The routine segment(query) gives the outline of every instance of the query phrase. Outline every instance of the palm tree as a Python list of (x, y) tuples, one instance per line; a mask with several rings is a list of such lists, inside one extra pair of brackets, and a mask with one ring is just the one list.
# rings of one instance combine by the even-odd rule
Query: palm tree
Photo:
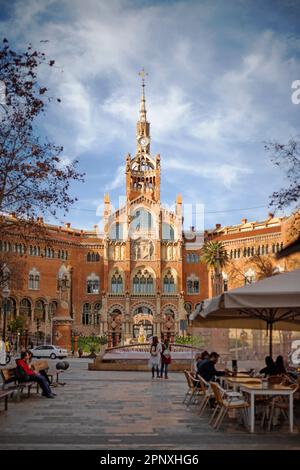
[(224, 247), (223, 243), (219, 241), (210, 241), (205, 243), (202, 249), (202, 253), (201, 260), (207, 267), (213, 271), (212, 277), (213, 281), (214, 291), (214, 295), (222, 294), (222, 290), (221, 278), (222, 274), (221, 273), (222, 268), (224, 268), (228, 261), (228, 257), (227, 252)]

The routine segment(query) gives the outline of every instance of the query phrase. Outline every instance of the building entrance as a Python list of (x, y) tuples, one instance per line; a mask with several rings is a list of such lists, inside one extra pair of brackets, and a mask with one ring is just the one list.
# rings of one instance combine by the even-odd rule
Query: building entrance
[(146, 342), (149, 338), (153, 336), (153, 314), (150, 308), (146, 307), (138, 307), (134, 312), (133, 317), (134, 321), (133, 328), (133, 338), (141, 343)]

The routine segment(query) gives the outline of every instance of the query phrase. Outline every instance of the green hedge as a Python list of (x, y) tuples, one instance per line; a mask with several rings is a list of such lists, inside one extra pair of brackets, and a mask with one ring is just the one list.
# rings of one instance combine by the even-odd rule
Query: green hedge
[[(78, 339), (78, 349), (82, 349), (84, 353), (89, 353), (94, 352), (96, 353), (100, 351), (100, 345), (107, 344), (107, 338), (104, 336), (100, 337), (88, 336), (79, 336)], [(72, 349), (74, 346), (73, 337), (72, 339)]]
[(205, 342), (202, 336), (195, 336), (189, 335), (187, 336), (175, 336), (175, 343), (178, 344), (182, 344), (189, 345), (201, 348), (205, 346)]

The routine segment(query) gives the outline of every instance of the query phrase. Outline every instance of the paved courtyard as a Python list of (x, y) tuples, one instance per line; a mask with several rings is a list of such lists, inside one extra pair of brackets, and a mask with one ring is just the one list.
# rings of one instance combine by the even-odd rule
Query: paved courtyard
[(172, 374), (169, 380), (151, 380), (150, 374), (145, 372), (129, 372), (87, 371), (87, 360), (70, 359), (70, 369), (62, 376), (67, 385), (58, 387), (54, 390), (58, 395), (52, 400), (46, 399), (33, 392), (31, 398), (23, 398), (20, 402), (14, 403), (10, 402), (8, 412), (3, 411), (3, 403), (1, 403), (0, 420), (0, 449), (160, 449), (177, 449), (181, 450), (200, 449), (300, 449), (299, 419), (295, 421), (297, 429), (293, 435), (275, 430), (269, 433), (250, 435), (233, 420), (227, 421), (220, 432), (213, 431), (208, 424), (207, 415), (199, 419), (194, 406), (188, 411), (181, 401), (186, 387), (183, 374)]

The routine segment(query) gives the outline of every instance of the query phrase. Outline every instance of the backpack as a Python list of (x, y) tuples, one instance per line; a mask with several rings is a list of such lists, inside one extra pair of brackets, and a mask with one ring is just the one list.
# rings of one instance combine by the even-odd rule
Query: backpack
[(19, 365), (17, 365), (16, 370), (16, 375), (18, 382), (23, 382), (30, 381), (30, 376), (26, 374), (26, 373), (23, 368)]

